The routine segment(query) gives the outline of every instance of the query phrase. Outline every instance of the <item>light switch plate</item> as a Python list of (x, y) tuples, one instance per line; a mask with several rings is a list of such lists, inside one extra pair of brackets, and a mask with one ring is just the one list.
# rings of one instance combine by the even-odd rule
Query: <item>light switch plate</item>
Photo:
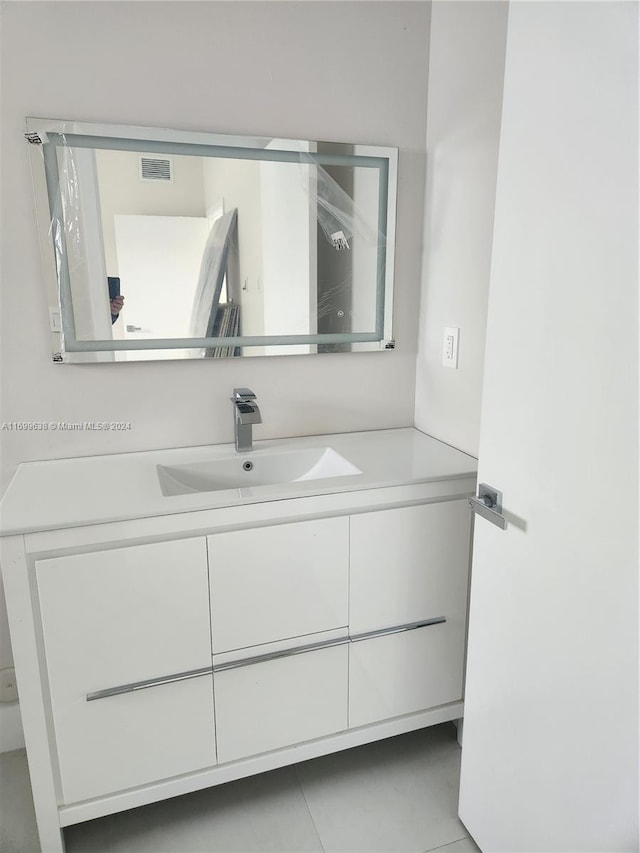
[(457, 369), (458, 365), (458, 352), (459, 328), (455, 327), (445, 327), (443, 336), (442, 359), (442, 366), (450, 368)]

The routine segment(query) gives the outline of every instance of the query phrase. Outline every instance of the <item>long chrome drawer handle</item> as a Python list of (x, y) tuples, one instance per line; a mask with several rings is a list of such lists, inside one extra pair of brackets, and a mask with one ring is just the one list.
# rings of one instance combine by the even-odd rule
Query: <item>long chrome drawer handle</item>
[(216, 673), (260, 663), (332, 647), (346, 644), (351, 640), (347, 635), (343, 637), (321, 641), (314, 643), (289, 649), (282, 650), (246, 658), (231, 662), (213, 665), (213, 671)]
[(446, 617), (438, 617), (430, 619), (414, 622), (355, 635), (326, 640), (293, 648), (250, 657), (239, 660), (157, 678), (114, 687), (86, 694), (86, 701), (92, 701), (198, 677), (212, 673), (216, 673), (278, 659), (373, 638), (417, 629), (428, 626), (446, 622)]
[(131, 692), (198, 677), (212, 673), (213, 667), (207, 667), (157, 678), (114, 687), (86, 694), (86, 701), (92, 701)]
[(353, 642), (358, 642), (364, 640), (413, 630), (437, 624), (445, 623), (447, 619), (443, 616), (433, 618), (405, 624), (388, 628), (380, 629), (359, 634), (351, 635), (350, 640)]
[(381, 636), (404, 632), (428, 626), (446, 622), (446, 617), (437, 617), (377, 630), (360, 634), (322, 641), (293, 648), (250, 657), (226, 663), (213, 665), (214, 674), (220, 672), (300, 654), (337, 646)]

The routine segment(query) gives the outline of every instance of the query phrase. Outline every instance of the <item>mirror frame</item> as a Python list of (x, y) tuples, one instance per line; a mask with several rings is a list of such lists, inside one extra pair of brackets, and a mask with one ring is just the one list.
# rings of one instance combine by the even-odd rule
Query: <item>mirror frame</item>
[[(392, 322), (396, 216), (398, 149), (394, 148), (346, 143), (354, 150), (353, 154), (316, 153), (302, 150), (311, 143), (304, 141), (278, 139), (279, 149), (265, 149), (272, 139), (264, 137), (246, 137), (149, 127), (90, 123), (56, 119), (26, 118), (26, 136), (30, 149), (42, 261), (49, 299), (54, 361), (64, 363), (108, 360), (113, 362), (115, 352), (140, 350), (161, 352), (190, 349), (198, 350), (220, 347), (276, 347), (278, 354), (286, 354), (287, 345), (354, 344), (354, 351), (383, 351), (393, 349)], [(141, 340), (78, 340), (76, 336), (67, 252), (61, 249), (64, 224), (55, 212), (63, 210), (57, 154), (58, 147), (90, 148), (204, 156), (324, 165), (348, 165), (377, 169), (379, 173), (378, 200), (378, 232), (386, 236), (377, 246), (377, 266), (375, 328), (369, 332), (294, 335), (188, 338), (160, 338)]]

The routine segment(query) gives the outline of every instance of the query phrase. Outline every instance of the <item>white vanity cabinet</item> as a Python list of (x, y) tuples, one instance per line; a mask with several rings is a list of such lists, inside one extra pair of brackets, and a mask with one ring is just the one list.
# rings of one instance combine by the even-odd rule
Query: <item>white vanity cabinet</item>
[(216, 764), (210, 645), (207, 563), (204, 537), (99, 551), (35, 561), (35, 571), (41, 615), (44, 655), (61, 788), (61, 803), (76, 802)]
[[(205, 494), (163, 497), (154, 466), (172, 464), (171, 451), (27, 465), (3, 504), (2, 567), (34, 801), (43, 853), (62, 853), (66, 826), (463, 716), (463, 679), (471, 518), (465, 499), (475, 491), (474, 460), (411, 429), (331, 438), (331, 444), (367, 474), (329, 481)], [(66, 482), (68, 501), (52, 500)], [(32, 510), (28, 495), (42, 496)], [(182, 463), (198, 451), (177, 454)]]

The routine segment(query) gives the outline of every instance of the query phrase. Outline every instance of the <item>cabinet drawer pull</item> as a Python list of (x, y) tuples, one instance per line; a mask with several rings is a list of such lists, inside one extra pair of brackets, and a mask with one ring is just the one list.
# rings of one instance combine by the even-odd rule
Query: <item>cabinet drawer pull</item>
[(409, 631), (428, 626), (446, 622), (446, 617), (437, 617), (432, 619), (415, 622), (355, 635), (326, 640), (289, 649), (250, 657), (235, 661), (147, 680), (113, 687), (86, 694), (86, 701), (92, 701), (185, 680), (224, 671), (341, 645), (387, 635)]
[(114, 687), (86, 694), (86, 701), (92, 701), (126, 693), (198, 677), (212, 673), (213, 669), (212, 666), (147, 680)]
[(408, 631), (446, 622), (446, 618), (442, 616), (405, 624), (388, 628), (380, 629), (350, 636), (351, 643), (369, 639)]
[(355, 642), (381, 636), (404, 632), (428, 626), (446, 622), (446, 617), (436, 617), (431, 619), (414, 622), (364, 633), (327, 640), (283, 650), (250, 657), (226, 663), (213, 665), (213, 672), (216, 673), (291, 656)]
[(348, 636), (339, 638), (326, 640), (293, 648), (250, 657), (231, 662), (214, 665), (213, 670), (215, 673), (256, 664), (300, 654), (346, 644), (350, 641)]

